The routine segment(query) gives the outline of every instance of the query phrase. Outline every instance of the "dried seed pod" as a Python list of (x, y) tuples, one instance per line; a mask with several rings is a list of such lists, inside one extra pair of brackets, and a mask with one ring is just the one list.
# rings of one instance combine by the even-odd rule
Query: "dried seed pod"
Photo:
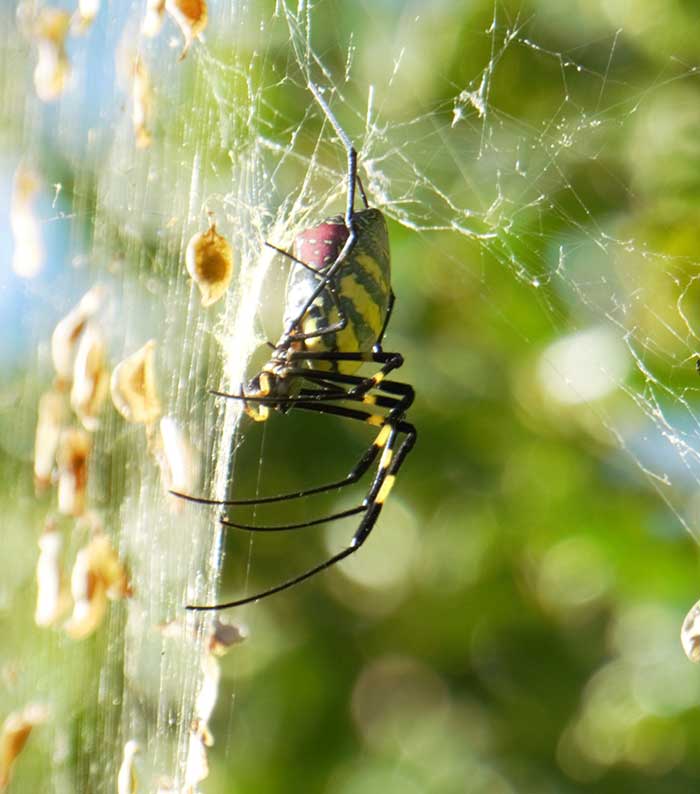
[(112, 401), (119, 412), (128, 422), (150, 424), (160, 416), (161, 406), (156, 390), (154, 361), (156, 342), (152, 339), (136, 352), (122, 361), (113, 371), (110, 384)]
[(700, 600), (693, 605), (693, 606), (684, 619), (681, 631), (681, 642), (684, 650), (689, 660), (696, 663), (700, 661)]
[(39, 403), (34, 455), (34, 466), (35, 486), (40, 490), (46, 488), (50, 483), (61, 433), (68, 418), (68, 411), (65, 396), (57, 388), (53, 388), (41, 396)]
[(14, 174), (10, 209), (10, 220), (14, 246), (12, 262), (12, 270), (21, 278), (32, 278), (38, 275), (44, 264), (44, 250), (39, 219), (36, 210), (36, 199), (40, 189), (41, 181), (37, 173), (25, 163), (20, 163)]
[(151, 37), (155, 37), (161, 31), (165, 9), (165, 0), (147, 0), (147, 4), (146, 13), (143, 20), (141, 28), (141, 32), (144, 36)]
[(86, 429), (92, 431), (97, 429), (99, 423), (97, 418), (107, 393), (109, 378), (106, 362), (105, 346), (102, 335), (94, 325), (88, 324), (80, 340), (75, 358), (73, 374), (73, 383), (70, 396), (71, 406)]
[(135, 756), (140, 750), (138, 743), (134, 740), (130, 740), (124, 745), (123, 758), (118, 774), (117, 781), (117, 790), (118, 794), (134, 794), (137, 790), (137, 783), (134, 765), (134, 760)]
[(38, 14), (33, 27), (33, 36), (38, 46), (38, 61), (34, 74), (34, 81), (37, 94), (42, 101), (52, 101), (62, 94), (67, 84), (70, 73), (70, 64), (65, 49), (64, 43), (70, 27), (70, 16), (66, 10), (46, 7), (42, 9)]
[(82, 639), (93, 633), (101, 623), (106, 612), (108, 598), (113, 600), (131, 595), (127, 574), (107, 534), (98, 533), (77, 553), (71, 577), (71, 592), (74, 602), (73, 613), (64, 627), (69, 636), (74, 639)]
[(60, 378), (66, 381), (70, 381), (73, 375), (74, 365), (80, 338), (89, 321), (101, 307), (104, 297), (103, 287), (97, 286), (91, 289), (83, 296), (78, 304), (57, 324), (52, 336), (51, 343), (52, 358), (55, 370)]
[(207, 25), (208, 15), (206, 0), (166, 0), (165, 8), (180, 28), (185, 40), (183, 49), (178, 60), (184, 60), (194, 39), (200, 35)]
[(45, 705), (35, 703), (27, 705), (22, 711), (11, 712), (5, 720), (0, 731), (0, 790), (4, 790), (9, 785), (12, 774), (12, 770), (18, 756), (22, 751), (33, 728), (42, 724), (48, 719), (48, 710)]
[(36, 568), (37, 590), (37, 601), (34, 618), (37, 625), (44, 627), (53, 625), (61, 618), (69, 605), (68, 594), (61, 566), (61, 555), (63, 544), (63, 536), (52, 521), (45, 528), (38, 542), (40, 552)]
[(149, 129), (153, 103), (153, 95), (149, 71), (140, 57), (136, 57), (133, 62), (131, 87), (132, 91), (132, 121), (135, 133), (137, 148), (144, 148), (148, 147), (152, 140)]
[(226, 290), (231, 280), (233, 269), (233, 253), (228, 241), (216, 231), (216, 224), (212, 223), (208, 231), (195, 234), (189, 241), (185, 255), (185, 261), (188, 272), (199, 289), (201, 296), (201, 306), (209, 306), (219, 300)]
[(56, 456), (58, 471), (58, 509), (63, 515), (81, 516), (85, 511), (88, 469), (88, 459), (91, 446), (90, 436), (83, 429), (67, 429), (61, 432)]

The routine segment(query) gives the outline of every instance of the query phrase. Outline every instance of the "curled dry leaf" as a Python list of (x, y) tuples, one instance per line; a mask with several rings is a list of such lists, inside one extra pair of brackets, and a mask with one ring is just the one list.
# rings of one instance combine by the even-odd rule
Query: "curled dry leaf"
[(132, 121), (134, 129), (137, 148), (144, 148), (150, 145), (152, 138), (149, 130), (153, 104), (153, 95), (150, 77), (148, 70), (142, 59), (137, 56), (133, 62), (131, 86), (132, 92)]
[(91, 445), (91, 438), (83, 429), (72, 428), (62, 431), (59, 441), (56, 458), (58, 470), (58, 509), (63, 515), (81, 516), (85, 511), (88, 469), (88, 461)]
[(137, 783), (135, 771), (134, 759), (140, 748), (138, 744), (135, 740), (130, 740), (125, 743), (123, 754), (123, 759), (118, 773), (117, 782), (117, 794), (134, 794), (137, 790)]
[(185, 261), (188, 272), (199, 289), (201, 296), (201, 306), (209, 306), (219, 300), (226, 290), (231, 280), (233, 269), (233, 255), (231, 247), (226, 239), (216, 231), (216, 224), (212, 223), (208, 231), (195, 234), (189, 241), (185, 255)]
[(70, 64), (65, 49), (65, 40), (70, 27), (70, 16), (68, 12), (61, 9), (47, 7), (40, 10), (33, 25), (33, 35), (38, 47), (38, 61), (34, 74), (34, 83), (38, 97), (43, 101), (52, 101), (61, 95), (65, 89), (70, 75)]
[(39, 403), (34, 455), (34, 472), (36, 488), (40, 490), (46, 488), (50, 483), (61, 433), (68, 418), (67, 402), (63, 393), (58, 388), (52, 388), (41, 397)]
[(14, 246), (12, 264), (13, 271), (22, 278), (32, 278), (38, 275), (44, 264), (44, 249), (36, 206), (36, 200), (42, 183), (36, 171), (25, 163), (20, 163), (14, 173), (10, 211), (10, 221)]
[(68, 593), (61, 566), (61, 555), (63, 544), (63, 536), (52, 521), (47, 525), (38, 542), (40, 551), (36, 569), (37, 589), (37, 602), (35, 612), (35, 623), (39, 626), (45, 627), (53, 625), (62, 617), (69, 605)]
[(94, 325), (89, 323), (80, 339), (75, 358), (73, 374), (73, 383), (70, 396), (71, 406), (86, 429), (93, 432), (98, 426), (98, 416), (107, 393), (109, 378), (106, 363), (106, 355), (105, 346), (102, 335)]
[(156, 390), (154, 361), (156, 342), (151, 340), (133, 354), (122, 361), (113, 371), (110, 384), (113, 403), (121, 415), (129, 422), (136, 423), (151, 424), (161, 415), (161, 405)]
[(18, 756), (22, 751), (33, 728), (44, 723), (48, 718), (48, 709), (43, 704), (30, 704), (20, 711), (12, 712), (5, 720), (0, 731), (0, 790), (4, 790), (9, 785), (12, 774), (12, 770)]
[(59, 377), (66, 381), (70, 381), (73, 375), (74, 365), (80, 339), (89, 321), (101, 307), (104, 299), (104, 291), (102, 287), (96, 286), (91, 289), (82, 297), (80, 301), (56, 326), (51, 339), (51, 350), (54, 367)]
[(69, 636), (75, 639), (82, 639), (93, 633), (101, 623), (106, 612), (108, 598), (114, 600), (129, 596), (131, 592), (126, 571), (106, 534), (98, 533), (77, 553), (71, 577), (71, 592), (74, 602), (72, 615), (64, 627)]
[(184, 60), (194, 39), (200, 35), (207, 25), (208, 15), (206, 0), (165, 0), (165, 7), (181, 30), (185, 40), (183, 49), (178, 60)]
[(155, 37), (160, 31), (162, 27), (165, 8), (165, 0), (147, 0), (146, 12), (141, 27), (141, 32), (144, 36), (151, 37)]
[(689, 660), (696, 663), (700, 661), (700, 600), (693, 605), (693, 606), (684, 619), (681, 631), (681, 642), (684, 650)]

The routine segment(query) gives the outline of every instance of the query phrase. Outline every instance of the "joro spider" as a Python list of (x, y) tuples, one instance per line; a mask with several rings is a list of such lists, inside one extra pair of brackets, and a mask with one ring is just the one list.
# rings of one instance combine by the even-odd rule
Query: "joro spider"
[[(416, 441), (416, 430), (404, 417), (415, 396), (410, 384), (385, 379), (387, 374), (403, 365), (402, 355), (382, 350), (382, 342), (395, 301), (390, 279), (390, 257), (386, 222), (381, 210), (370, 208), (357, 171), (357, 152), (317, 87), (309, 81), (308, 86), (347, 152), (347, 200), (345, 214), (332, 217), (296, 236), (293, 255), (269, 243), (265, 244), (294, 262), (287, 285), (283, 333), (263, 369), (237, 394), (213, 391), (219, 397), (242, 400), (246, 414), (258, 422), (267, 420), (272, 409), (285, 413), (293, 409), (333, 415), (368, 424), (377, 429), (376, 437), (344, 479), (299, 491), (248, 499), (216, 500), (175, 493), (182, 498), (202, 504), (230, 507), (284, 502), (349, 486), (359, 481), (379, 456), (374, 476), (364, 499), (356, 507), (301, 523), (267, 526), (242, 524), (221, 517), (222, 525), (252, 532), (271, 532), (295, 530), (355, 515), (362, 515), (348, 547), (301, 574), (257, 594), (219, 604), (186, 606), (191, 610), (212, 610), (236, 607), (265, 598), (302, 582), (355, 553), (370, 535), (404, 460)], [(366, 361), (382, 365), (379, 370), (370, 377), (355, 374)], [(365, 209), (354, 211), (356, 185)]]

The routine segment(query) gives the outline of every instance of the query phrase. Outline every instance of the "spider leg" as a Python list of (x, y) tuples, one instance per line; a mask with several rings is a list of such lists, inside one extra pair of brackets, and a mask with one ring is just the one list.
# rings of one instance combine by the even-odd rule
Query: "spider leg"
[[(317, 277), (322, 280), (338, 314), (339, 319), (337, 323), (319, 330), (309, 333), (293, 333), (287, 334), (287, 342), (301, 341), (312, 338), (320, 338), (328, 334), (332, 334), (343, 330), (346, 328), (348, 321), (347, 317), (343, 311), (337, 293), (337, 291), (333, 283), (328, 283), (324, 276), (318, 269), (311, 266), (301, 260), (292, 254), (266, 241), (265, 245), (288, 258), (296, 264), (301, 266), (313, 273)], [(305, 306), (305, 312), (308, 311), (309, 306)]]
[(282, 525), (263, 526), (257, 525), (250, 525), (233, 522), (227, 519), (220, 518), (219, 523), (225, 526), (247, 531), (256, 532), (271, 532), (293, 530), (321, 524), (355, 515), (366, 510), (366, 506), (362, 505), (327, 516), (305, 522)]
[[(213, 394), (229, 399), (236, 399), (273, 405), (286, 404), (305, 410), (314, 410), (311, 405), (320, 413), (336, 413), (337, 406), (327, 405), (322, 412), (321, 407), (324, 401), (329, 402), (347, 399), (390, 409), (390, 417), (397, 418), (402, 416), (413, 401), (414, 393), (411, 386), (399, 382), (382, 380), (375, 386), (378, 390), (400, 395), (399, 401), (379, 396), (358, 394), (352, 395), (345, 390), (331, 391), (314, 391), (302, 390), (301, 396), (283, 399), (266, 397), (257, 398), (214, 391)], [(369, 468), (379, 451), (375, 441), (344, 479), (308, 489), (258, 498), (222, 500), (200, 497), (176, 491), (171, 491), (175, 496), (194, 503), (216, 506), (241, 506), (273, 503), (291, 500), (334, 490), (357, 482)], [(390, 362), (403, 361), (399, 354), (387, 353), (311, 353), (293, 354), (295, 358), (336, 361), (340, 360)], [(300, 369), (294, 371), (298, 376), (321, 383), (339, 381), (356, 385), (364, 380), (359, 377), (330, 372), (317, 373), (313, 370)], [(374, 413), (345, 409), (340, 415), (381, 427), (388, 419)]]
[[(175, 496), (194, 503), (213, 506), (247, 506), (282, 502), (339, 489), (358, 482), (369, 469), (381, 449), (383, 427), (386, 423), (385, 418), (376, 414), (344, 407), (300, 400), (295, 405), (296, 409), (335, 415), (360, 421), (379, 428), (377, 436), (348, 474), (340, 480), (307, 489), (269, 496), (243, 499), (220, 500), (196, 496), (176, 491), (169, 491)], [(401, 429), (405, 423), (399, 422), (397, 426)]]
[[(322, 563), (281, 584), (250, 596), (221, 604), (209, 605), (187, 605), (187, 609), (201, 611), (232, 608), (263, 599), (291, 587), (314, 576), (356, 552), (363, 544), (373, 529), (384, 503), (390, 492), (403, 462), (414, 445), (416, 437), (416, 431), (412, 424), (402, 422), (386, 422), (381, 432), (385, 437), (382, 454), (374, 479), (362, 504), (365, 508), (363, 517), (348, 546)], [(406, 434), (395, 454), (393, 448), (395, 439), (399, 433)], [(318, 406), (313, 404), (312, 410), (320, 409), (324, 413), (333, 406)]]
[(382, 342), (393, 311), (395, 300), (395, 295), (392, 289), (389, 294), (389, 300), (387, 308), (387, 311), (383, 326), (379, 334), (376, 342), (372, 349), (374, 353), (382, 353)]

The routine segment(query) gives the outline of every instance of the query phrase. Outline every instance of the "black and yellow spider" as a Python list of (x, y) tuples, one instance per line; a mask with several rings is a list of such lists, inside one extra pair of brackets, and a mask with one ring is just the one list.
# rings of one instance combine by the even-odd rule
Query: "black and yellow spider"
[[(221, 397), (243, 400), (245, 412), (255, 421), (266, 421), (272, 409), (285, 413), (293, 409), (335, 415), (367, 424), (378, 429), (374, 440), (350, 472), (342, 480), (291, 493), (248, 499), (216, 500), (176, 494), (193, 502), (230, 507), (281, 502), (337, 489), (357, 482), (380, 457), (374, 476), (363, 501), (354, 508), (301, 523), (270, 526), (252, 526), (221, 518), (221, 524), (248, 531), (269, 532), (299, 529), (354, 515), (361, 515), (360, 522), (348, 546), (320, 564), (283, 583), (259, 593), (222, 604), (187, 606), (193, 610), (226, 609), (264, 598), (302, 582), (356, 552), (370, 534), (401, 466), (416, 440), (416, 429), (403, 418), (415, 396), (411, 385), (386, 379), (387, 374), (403, 365), (402, 355), (382, 351), (382, 340), (395, 302), (390, 279), (390, 258), (386, 220), (379, 209), (370, 208), (357, 173), (357, 153), (317, 87), (309, 81), (309, 88), (347, 151), (347, 204), (344, 216), (335, 216), (297, 235), (293, 254), (266, 243), (294, 262), (287, 286), (283, 333), (263, 369), (237, 394), (212, 392)], [(366, 361), (382, 365), (374, 375), (366, 377), (355, 374)], [(365, 208), (357, 213), (353, 207), (357, 185)]]

